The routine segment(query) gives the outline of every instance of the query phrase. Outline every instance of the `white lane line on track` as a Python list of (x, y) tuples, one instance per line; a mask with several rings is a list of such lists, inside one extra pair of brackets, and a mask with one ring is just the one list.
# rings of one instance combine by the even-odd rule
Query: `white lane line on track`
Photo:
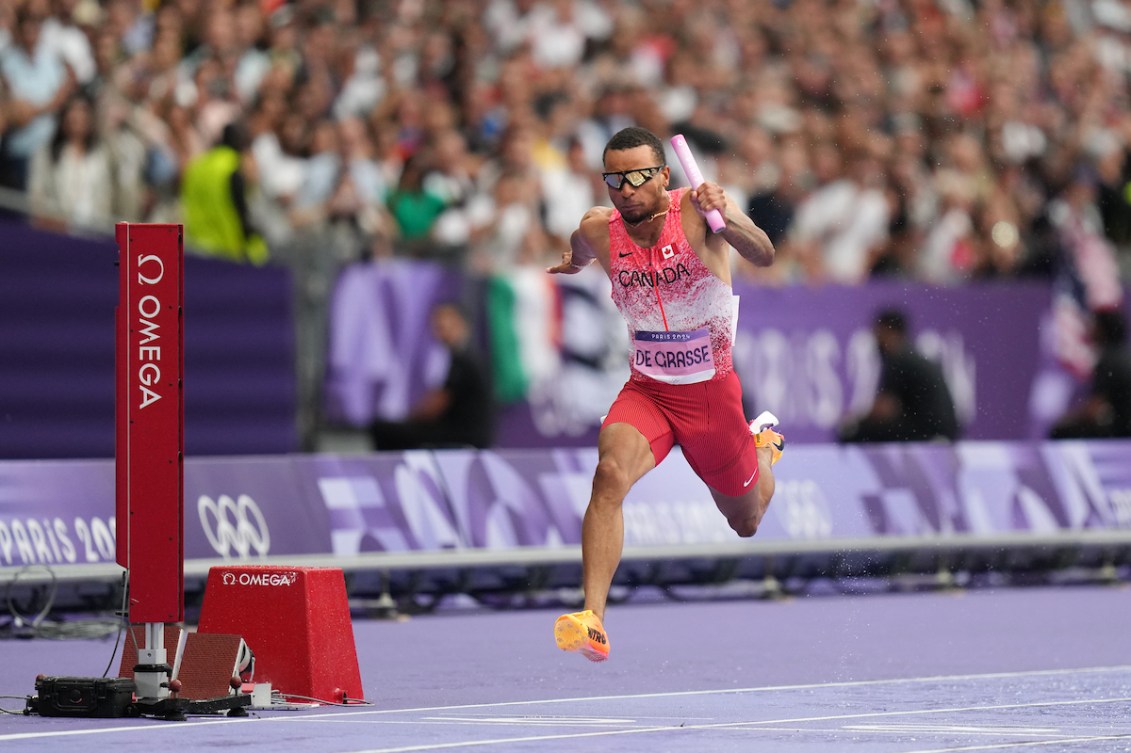
[(911, 751), (905, 753), (960, 753), (972, 751), (980, 751), (1009, 749), (1032, 748), (1053, 745), (1059, 746), (1104, 741), (1131, 740), (1131, 735), (1112, 735), (1110, 736), (1098, 736), (1015, 743), (1005, 743), (963, 747), (956, 747), (937, 749), (923, 749)]
[[(600, 701), (664, 698), (678, 698), (715, 695), (731, 695), (753, 693), (766, 693), (805, 690), (832, 689), (907, 684), (916, 684), (1073, 675), (1092, 673), (1110, 673), (1131, 672), (1131, 665), (1119, 665), (1110, 667), (1098, 667), (975, 674), (926, 676), (922, 677), (766, 686), (747, 688), (739, 688), (591, 696), (453, 705), (434, 707), (413, 707), (401, 709), (372, 709), (347, 713), (354, 715), (367, 715), (450, 711), (483, 708), (493, 708)], [(330, 712), (306, 716), (341, 715)]]
[(1037, 735), (1047, 737), (1064, 737), (1069, 738), (1079, 736), (1076, 732), (1066, 733), (1057, 728), (959, 725), (955, 724), (933, 724), (895, 723), (893, 724), (864, 724), (844, 725), (840, 729), (899, 734), (938, 734), (995, 735), (1000, 736)]
[[(744, 688), (629, 694), (453, 705), (415, 708), (320, 712), (294, 716), (209, 719), (171, 725), (149, 724), (130, 726), (100, 727), (77, 730), (43, 731), (0, 735), (0, 741), (144, 731), (183, 731), (200, 726), (245, 724), (251, 723), (331, 721), (344, 722), (347, 717), (433, 712), (615, 700), (670, 698), (825, 689), (983, 680), (1041, 677), (1120, 672), (1131, 671), (1131, 665), (1120, 665), (1113, 667), (1099, 667), (978, 674), (952, 675), (771, 686)], [(1113, 702), (1130, 699), (1097, 699), (1091, 702)], [(864, 718), (871, 715), (858, 715), (828, 718)], [(764, 722), (768, 724), (783, 722), (779, 720)], [(1085, 703), (1090, 701), (1073, 701), (1068, 703)], [(935, 709), (922, 713), (935, 713)], [(920, 713), (915, 711), (894, 713)]]
[(425, 722), (438, 722), (472, 724), (483, 726), (501, 724), (519, 726), (582, 726), (629, 725), (638, 723), (635, 719), (621, 718), (581, 717), (548, 717), (534, 718), (515, 716), (506, 717), (490, 716), (481, 717), (471, 716), (459, 717), (422, 717), (420, 721)]
[[(554, 740), (572, 740), (585, 738), (669, 732), (739, 729), (761, 729), (770, 725), (794, 724), (807, 722), (964, 712), (1062, 706), (1074, 706), (1091, 703), (1131, 703), (1131, 697), (1121, 698), (1078, 700), (1021, 704), (1009, 704), (886, 712), (878, 712), (756, 721), (745, 721), (638, 728), (549, 735), (542, 735), (404, 746), (354, 751), (350, 753), (410, 753), (503, 745)], [(956, 753), (960, 751), (991, 750), (1013, 747), (1072, 743), (1105, 740), (1131, 740), (1130, 734), (1057, 739), (1044, 741), (912, 751), (908, 753)], [(831, 730), (818, 730), (826, 735)]]

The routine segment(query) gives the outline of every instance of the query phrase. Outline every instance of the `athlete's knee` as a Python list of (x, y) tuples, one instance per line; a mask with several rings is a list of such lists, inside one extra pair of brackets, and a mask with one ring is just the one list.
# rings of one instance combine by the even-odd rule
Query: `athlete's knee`
[(758, 517), (752, 516), (747, 516), (737, 517), (728, 518), (728, 523), (738, 536), (744, 538), (752, 537), (757, 533), (759, 521)]
[(612, 502), (619, 504), (628, 493), (632, 479), (624, 465), (613, 457), (600, 459), (595, 471), (593, 481), (593, 500), (602, 503)]
[(728, 523), (739, 537), (748, 538), (755, 535), (768, 508), (773, 492), (772, 483), (768, 488), (761, 487), (745, 498), (745, 503), (737, 510), (727, 516)]

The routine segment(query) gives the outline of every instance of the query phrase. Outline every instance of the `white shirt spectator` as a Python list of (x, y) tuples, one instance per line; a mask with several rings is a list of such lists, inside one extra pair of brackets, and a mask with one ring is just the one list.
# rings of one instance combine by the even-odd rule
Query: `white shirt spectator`
[(340, 119), (349, 116), (362, 116), (369, 112), (380, 102), (387, 92), (388, 87), (381, 75), (380, 57), (376, 49), (370, 45), (362, 45), (356, 51), (353, 62), (353, 71), (344, 83), (333, 105), (334, 116)]
[(256, 137), (252, 145), (252, 151), (259, 169), (261, 190), (272, 199), (288, 199), (297, 193), (302, 184), (306, 168), (306, 160), (300, 157), (289, 155), (283, 151), (274, 133), (266, 133)]
[(99, 144), (83, 154), (64, 145), (56, 161), (52, 159), (51, 146), (49, 142), (39, 148), (33, 157), (29, 171), (29, 197), (33, 214), (63, 220), (71, 227), (107, 229), (112, 221), (114, 192), (106, 187), (115, 185), (114, 174), (106, 148)]
[(588, 174), (580, 174), (567, 168), (542, 171), (543, 196), (547, 197), (545, 215), (545, 227), (550, 234), (559, 238), (568, 239), (577, 226), (579, 219), (590, 207), (607, 202), (603, 201), (604, 197), (595, 196), (592, 185), (592, 181)]
[(860, 187), (851, 179), (840, 179), (819, 189), (800, 204), (791, 231), (792, 239), (799, 244), (816, 244), (825, 274), (831, 282), (855, 284), (867, 278), (871, 250), (886, 239), (889, 221), (889, 208), (881, 190)]
[[(52, 101), (67, 80), (66, 67), (58, 52), (39, 42), (31, 54), (20, 44), (11, 44), (0, 56), (0, 74), (3, 78), (11, 99), (25, 100), (36, 105), (44, 105)], [(37, 149), (49, 141), (55, 129), (56, 119), (54, 114), (47, 113), (38, 116), (22, 127), (8, 132), (5, 137), (8, 152), (15, 157), (30, 159)]]
[(531, 13), (527, 24), (526, 39), (530, 45), (534, 60), (542, 68), (574, 68), (581, 62), (586, 46), (586, 36), (575, 20), (569, 1), (537, 6)]
[(41, 33), (41, 44), (54, 51), (71, 68), (79, 85), (88, 83), (93, 79), (97, 71), (89, 39), (83, 31), (75, 25), (62, 23), (55, 17), (50, 17), (44, 21)]

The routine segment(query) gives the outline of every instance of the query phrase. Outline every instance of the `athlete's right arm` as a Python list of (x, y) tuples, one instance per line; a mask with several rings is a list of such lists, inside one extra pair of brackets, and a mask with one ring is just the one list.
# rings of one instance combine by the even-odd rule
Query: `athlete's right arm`
[(611, 211), (608, 207), (594, 207), (587, 211), (576, 230), (570, 236), (570, 250), (563, 254), (561, 263), (546, 270), (551, 274), (576, 274), (597, 259), (607, 268), (608, 248), (608, 222)]

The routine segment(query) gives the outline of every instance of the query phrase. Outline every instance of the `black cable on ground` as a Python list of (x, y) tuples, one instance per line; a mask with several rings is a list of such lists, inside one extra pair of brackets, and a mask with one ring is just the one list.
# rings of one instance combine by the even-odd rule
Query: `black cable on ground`
[[(77, 639), (97, 639), (107, 637), (121, 626), (120, 620), (97, 619), (69, 621), (47, 619), (57, 600), (59, 584), (55, 570), (47, 565), (27, 565), (16, 571), (7, 585), (4, 596), (6, 610), (12, 618), (0, 627), (0, 639), (45, 639), (54, 640)], [(15, 590), (21, 578), (35, 567), (43, 568), (50, 577), (43, 605), (34, 616), (21, 610), (16, 597)]]
[[(15, 711), (17, 710), (6, 709), (0, 706), (0, 713), (14, 715), (22, 715), (24, 714), (23, 710)], [(26, 697), (22, 696), (4, 695), (0, 695), (0, 699), (14, 699), (22, 701), (26, 703)]]
[(117, 621), (118, 627), (115, 639), (115, 643), (106, 668), (102, 674), (103, 678), (107, 677), (111, 669), (119, 647), (123, 630), (128, 626), (128, 608), (127, 610), (129, 588), (128, 569), (122, 573), (122, 602), (117, 614), (118, 619)]

